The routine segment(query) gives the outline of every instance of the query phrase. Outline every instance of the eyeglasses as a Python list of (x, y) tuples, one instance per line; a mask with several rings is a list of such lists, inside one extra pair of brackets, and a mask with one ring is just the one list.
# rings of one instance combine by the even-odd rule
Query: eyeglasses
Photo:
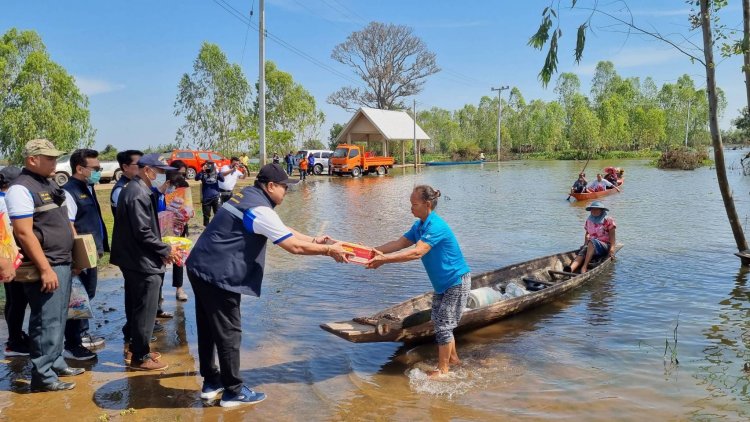
[(285, 192), (288, 190), (288, 185), (283, 183), (280, 183), (272, 182), (276, 185), (280, 186), (284, 188)]
[(92, 167), (86, 166), (83, 168), (87, 168), (97, 172), (100, 172), (104, 169), (101, 167)]

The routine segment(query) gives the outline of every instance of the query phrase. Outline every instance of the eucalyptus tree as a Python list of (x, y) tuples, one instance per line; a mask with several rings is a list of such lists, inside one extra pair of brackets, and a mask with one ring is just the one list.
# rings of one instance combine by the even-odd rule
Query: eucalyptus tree
[(21, 163), (23, 147), (28, 140), (41, 137), (48, 138), (61, 150), (70, 150), (80, 147), (90, 147), (93, 143), (95, 131), (90, 123), (89, 102), (87, 97), (81, 93), (74, 80), (63, 67), (52, 60), (40, 36), (35, 31), (21, 31), (11, 28), (0, 39), (0, 152), (11, 161), (17, 163)]
[(217, 45), (204, 42), (193, 64), (193, 73), (183, 75), (178, 86), (178, 92), (174, 107), (174, 114), (184, 119), (182, 126), (178, 129), (175, 140), (178, 145), (192, 145), (200, 149), (213, 149), (227, 153), (232, 153), (246, 149), (250, 140), (247, 138), (251, 122), (248, 118), (250, 86), (239, 65), (229, 63), (226, 56)]

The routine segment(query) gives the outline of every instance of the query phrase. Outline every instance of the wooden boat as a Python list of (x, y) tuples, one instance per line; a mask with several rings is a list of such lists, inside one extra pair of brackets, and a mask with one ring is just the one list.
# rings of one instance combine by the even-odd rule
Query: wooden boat
[[(570, 263), (575, 258), (577, 250), (547, 256), (489, 271), (472, 277), (472, 289), (484, 287), (504, 288), (511, 282), (530, 285), (532, 282), (538, 290), (518, 297), (507, 299), (476, 309), (467, 309), (463, 315), (455, 333), (464, 332), (490, 324), (501, 319), (547, 303), (590, 281), (612, 264), (612, 260), (606, 258), (591, 264), (585, 274), (569, 273), (562, 271), (564, 266)], [(433, 293), (429, 292), (421, 295), (367, 317), (361, 317), (346, 321), (322, 324), (321, 328), (349, 341), (357, 343), (376, 342), (399, 342), (412, 343), (426, 340), (434, 336), (434, 329), (431, 320), (431, 305)], [(616, 251), (623, 245), (617, 244)]]
[(462, 161), (442, 162), (434, 161), (426, 162), (425, 165), (428, 166), (440, 166), (455, 165), (476, 164), (480, 164), (484, 162), (481, 160), (476, 160), (474, 161)]
[[(617, 192), (617, 189), (611, 188), (603, 191), (583, 193), (573, 193), (568, 195), (574, 198), (578, 201), (585, 201), (610, 195), (611, 194)], [(618, 187), (621, 191), (624, 184), (624, 178), (620, 178), (618, 181)]]

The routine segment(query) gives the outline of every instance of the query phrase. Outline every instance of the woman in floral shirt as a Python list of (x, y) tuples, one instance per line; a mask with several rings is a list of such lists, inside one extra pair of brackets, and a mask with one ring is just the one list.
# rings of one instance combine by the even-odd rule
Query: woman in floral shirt
[(616, 224), (614, 219), (608, 216), (609, 209), (604, 206), (600, 201), (594, 201), (585, 209), (591, 212), (584, 225), (585, 233), (584, 245), (573, 262), (567, 270), (574, 272), (580, 267), (582, 273), (586, 273), (589, 262), (595, 257), (608, 256), (613, 259), (615, 252), (612, 246), (616, 244)]

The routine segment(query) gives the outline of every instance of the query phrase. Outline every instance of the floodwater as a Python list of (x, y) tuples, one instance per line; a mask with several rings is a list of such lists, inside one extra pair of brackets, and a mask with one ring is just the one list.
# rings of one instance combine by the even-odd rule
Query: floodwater
[[(371, 314), (431, 288), (420, 262), (382, 267), (376, 271), (335, 263), (330, 258), (294, 256), (271, 246), (262, 298), (243, 299), (242, 376), (252, 388), (268, 393), (268, 400), (256, 406), (228, 410), (204, 405), (198, 398), (201, 380), (197, 373), (196, 326), (192, 299), (184, 304), (174, 303), (174, 288), (165, 287), (166, 309), (176, 313), (154, 345), (172, 366), (163, 374), (126, 372), (122, 362), (122, 280), (102, 280), (96, 299), (98, 333), (108, 338), (95, 363), (82, 365), (91, 371), (75, 379), (79, 384), (73, 392), (28, 394), (29, 363), (24, 359), (9, 359), (0, 369), (0, 419), (30, 420), (62, 416), (67, 420), (219, 420), (588, 420), (748, 420), (750, 416), (750, 374), (742, 368), (750, 359), (750, 288), (747, 271), (740, 268), (713, 170), (661, 171), (642, 161), (589, 162), (586, 172), (590, 176), (607, 164), (626, 167), (624, 192), (604, 199), (618, 223), (618, 241), (625, 243), (614, 266), (584, 287), (542, 307), (459, 337), (457, 349), (465, 364), (444, 381), (426, 380), (422, 371), (436, 363), (434, 345), (407, 347), (397, 344), (352, 344), (319, 329), (318, 324)], [(567, 191), (583, 162), (518, 162), (496, 164), (395, 170), (387, 177), (340, 178), (314, 177), (290, 190), (283, 205), (277, 208), (283, 220), (300, 231), (374, 245), (399, 237), (412, 224), (408, 198), (414, 184), (430, 183), (443, 193), (437, 210), (454, 229), (474, 274), (579, 246), (586, 205), (566, 201)], [(726, 151), (736, 201), (743, 223), (750, 214), (750, 179), (737, 170), (742, 151)]]

